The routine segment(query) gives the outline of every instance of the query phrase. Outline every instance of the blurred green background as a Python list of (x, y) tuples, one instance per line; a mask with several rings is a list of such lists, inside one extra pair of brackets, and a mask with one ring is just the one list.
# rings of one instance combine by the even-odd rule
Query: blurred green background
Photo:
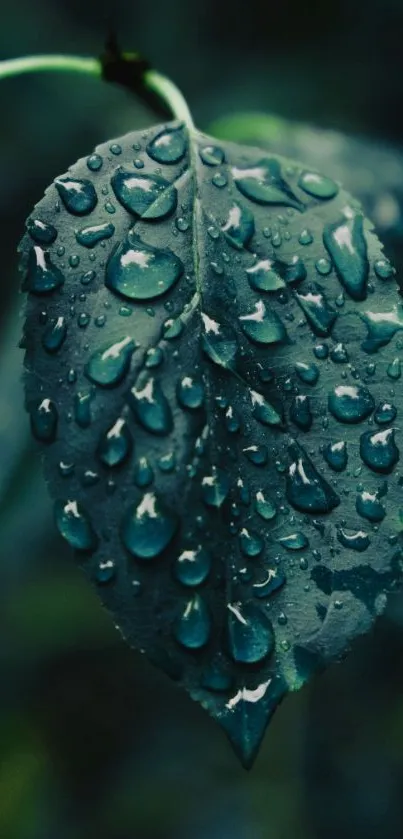
[[(403, 598), (395, 594), (372, 636), (357, 643), (349, 658), (284, 703), (272, 722), (254, 768), (248, 775), (242, 770), (217, 726), (166, 678), (124, 644), (54, 532), (38, 456), (30, 440), (22, 399), (19, 300), (15, 249), (26, 217), (50, 181), (97, 143), (152, 123), (153, 115), (125, 92), (86, 78), (48, 75), (7, 80), (0, 83), (0, 231), (1, 239), (0, 336), (0, 839), (303, 839), (400, 839), (403, 832)], [(320, 4), (311, 0), (282, 0), (281, 4), (239, 0), (160, 0), (102, 3), (91, 0), (3, 0), (0, 33), (0, 59), (39, 51), (99, 54), (110, 25), (115, 27), (125, 49), (140, 49), (160, 70), (175, 79), (188, 98), (198, 125), (220, 136), (257, 143), (326, 170), (360, 198), (397, 266), (403, 268), (403, 0), (370, 0), (365, 4), (343, 0)], [(237, 117), (237, 113), (255, 111), (254, 118)]]

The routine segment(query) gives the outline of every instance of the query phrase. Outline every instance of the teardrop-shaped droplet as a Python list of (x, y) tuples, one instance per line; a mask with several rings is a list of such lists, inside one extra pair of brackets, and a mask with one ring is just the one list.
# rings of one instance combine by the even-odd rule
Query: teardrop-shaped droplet
[(55, 440), (56, 436), (58, 421), (58, 413), (57, 408), (54, 402), (48, 398), (44, 398), (33, 405), (30, 410), (31, 430), (36, 439), (42, 442), (51, 443)]
[(193, 587), (198, 586), (205, 582), (210, 572), (212, 563), (210, 554), (200, 545), (195, 549), (190, 549), (182, 551), (175, 561), (174, 568), (174, 573), (179, 582), (186, 586)]
[(86, 215), (93, 211), (97, 203), (97, 195), (92, 182), (86, 179), (75, 179), (67, 175), (55, 180), (55, 185), (61, 199), (65, 207), (71, 214), (79, 216)]
[(269, 426), (282, 426), (283, 422), (282, 417), (278, 411), (268, 402), (266, 401), (262, 395), (254, 391), (250, 391), (253, 409), (253, 415), (261, 424)]
[(153, 493), (146, 493), (138, 505), (132, 505), (127, 509), (122, 521), (121, 533), (123, 544), (132, 555), (141, 560), (150, 560), (161, 554), (172, 540), (179, 526), (179, 518), (176, 512), (167, 506)]
[(309, 396), (304, 395), (296, 395), (291, 404), (289, 413), (290, 419), (297, 427), (306, 432), (312, 427), (313, 417), (311, 412)]
[(357, 495), (356, 502), (356, 509), (358, 514), (369, 521), (375, 523), (381, 522), (384, 518), (386, 514), (386, 510), (385, 509), (380, 501), (377, 493), (373, 493), (363, 490)]
[(277, 568), (270, 568), (265, 574), (262, 580), (260, 580), (253, 584), (252, 589), (254, 596), (259, 599), (263, 599), (269, 597), (283, 587), (287, 579), (281, 569)]
[(337, 184), (332, 179), (317, 173), (307, 171), (302, 173), (299, 179), (298, 184), (306, 193), (318, 199), (327, 200), (334, 198), (338, 193), (339, 189)]
[(397, 415), (397, 411), (396, 407), (392, 404), (388, 402), (384, 402), (379, 405), (376, 410), (374, 414), (374, 419), (377, 424), (381, 425), (388, 424), (394, 421)]
[(401, 362), (399, 357), (395, 357), (392, 361), (388, 366), (386, 371), (389, 378), (396, 380), (400, 379), (401, 375)]
[(361, 422), (371, 414), (375, 407), (375, 403), (371, 394), (367, 388), (363, 387), (347, 385), (337, 385), (328, 395), (328, 408), (332, 415), (340, 422), (348, 424), (356, 424)]
[(167, 128), (157, 134), (148, 144), (146, 148), (147, 154), (155, 161), (162, 164), (174, 164), (179, 162), (184, 157), (187, 147), (187, 142), (183, 127)]
[(352, 299), (359, 301), (365, 299), (367, 295), (367, 282), (369, 270), (369, 265), (367, 255), (367, 245), (363, 228), (363, 216), (359, 214), (354, 214), (350, 217), (347, 217), (336, 223), (327, 225), (324, 230), (323, 239), (325, 246), (334, 262), (337, 274), (343, 286)]
[(403, 330), (403, 308), (401, 304), (398, 304), (389, 311), (385, 312), (372, 312), (368, 311), (360, 314), (361, 318), (367, 326), (367, 336), (362, 345), (363, 350), (368, 353), (375, 353), (383, 346), (387, 345), (398, 331)]
[(208, 316), (207, 314), (202, 312), (201, 316), (204, 329), (202, 335), (202, 347), (207, 356), (217, 365), (224, 368), (232, 368), (235, 362), (238, 349), (238, 344), (235, 332), (230, 326), (224, 326)]
[(338, 540), (344, 547), (357, 552), (363, 552), (370, 546), (370, 539), (368, 534), (362, 531), (350, 531), (340, 528), (338, 531), (337, 536)]
[(74, 401), (74, 414), (75, 422), (82, 428), (86, 428), (90, 426), (92, 420), (91, 411), (91, 403), (93, 396), (93, 392), (89, 389), (81, 390), (76, 393)]
[(228, 214), (227, 220), (221, 229), (229, 243), (234, 247), (238, 249), (242, 249), (248, 245), (255, 231), (255, 224), (253, 215), (249, 209), (244, 205), (237, 202), (233, 202)]
[(153, 483), (154, 478), (154, 474), (153, 470), (148, 461), (146, 457), (142, 456), (144, 457), (140, 457), (135, 466), (133, 479), (135, 484), (140, 488), (143, 489), (149, 486)]
[(295, 371), (302, 382), (306, 384), (313, 385), (317, 383), (319, 376), (319, 369), (315, 363), (308, 364), (304, 362), (297, 362), (295, 365)]
[(336, 472), (342, 472), (347, 466), (348, 460), (347, 445), (345, 441), (339, 441), (335, 443), (330, 443), (326, 445), (323, 451), (324, 458), (331, 469)]
[(98, 542), (97, 536), (93, 528), (89, 517), (85, 510), (77, 501), (73, 500), (62, 501), (60, 500), (55, 503), (55, 517), (56, 525), (61, 535), (68, 543), (73, 548), (80, 551), (92, 551), (96, 549)]
[(243, 449), (243, 452), (247, 459), (256, 466), (262, 467), (266, 465), (268, 461), (268, 451), (266, 446), (262, 445), (252, 445)]
[(37, 295), (48, 294), (64, 284), (64, 277), (62, 273), (52, 262), (49, 253), (37, 244), (30, 249), (28, 259), (27, 272), (24, 287), (27, 291)]
[(194, 410), (200, 408), (203, 404), (205, 395), (202, 381), (196, 378), (189, 376), (185, 376), (178, 382), (177, 389), (177, 396), (179, 404), (186, 409)]
[(239, 317), (241, 327), (246, 336), (254, 343), (265, 345), (287, 341), (287, 333), (284, 325), (274, 310), (268, 309), (261, 299), (255, 305), (255, 311), (251, 313)]
[(279, 539), (279, 543), (288, 550), (295, 551), (303, 550), (309, 546), (309, 541), (305, 534), (299, 531), (288, 535)]
[(255, 203), (265, 205), (284, 205), (292, 207), (300, 211), (304, 210), (304, 205), (296, 197), (287, 183), (282, 176), (279, 162), (274, 158), (262, 160), (254, 165), (243, 168), (233, 167), (232, 173), (236, 186), (240, 192)]
[(270, 292), (274, 292), (286, 287), (286, 283), (276, 268), (276, 261), (269, 259), (263, 259), (265, 260), (260, 260), (254, 265), (246, 270), (251, 287), (257, 291)]
[(260, 536), (256, 533), (247, 528), (243, 528), (240, 533), (240, 537), (239, 538), (241, 550), (246, 557), (251, 558), (260, 555), (264, 547), (264, 543)]
[(363, 461), (369, 468), (376, 472), (387, 474), (391, 472), (398, 461), (400, 454), (395, 442), (395, 430), (390, 428), (382, 431), (368, 431), (361, 435), (360, 440), (360, 454)]
[(132, 436), (127, 424), (124, 419), (119, 418), (106, 433), (100, 442), (97, 453), (99, 458), (104, 465), (110, 468), (121, 465), (129, 456), (132, 450), (133, 444)]
[(205, 165), (212, 166), (216, 166), (220, 165), (224, 162), (225, 158), (224, 151), (220, 147), (212, 145), (208, 145), (201, 148), (199, 152), (201, 160)]
[(230, 485), (228, 474), (220, 469), (213, 469), (212, 474), (203, 477), (201, 483), (202, 498), (206, 506), (213, 508), (220, 508), (228, 496)]
[(56, 228), (52, 225), (31, 217), (26, 221), (26, 228), (29, 234), (36, 244), (45, 245), (50, 245), (56, 240), (58, 233)]
[(196, 650), (200, 649), (206, 645), (210, 637), (211, 631), (211, 619), (208, 607), (204, 600), (199, 594), (195, 594), (187, 603), (181, 615), (177, 620), (174, 626), (174, 634), (177, 642), (187, 649), (192, 650)]
[(101, 241), (111, 238), (115, 231), (115, 226), (111, 223), (103, 223), (86, 227), (76, 232), (76, 239), (78, 243), (85, 247), (90, 249), (92, 248)]
[(85, 367), (85, 373), (90, 380), (103, 387), (112, 387), (117, 385), (124, 379), (128, 372), (130, 367), (131, 358), (136, 346), (132, 338), (127, 336), (112, 344), (102, 348), (93, 353)]
[(270, 521), (275, 517), (277, 512), (275, 504), (268, 498), (266, 498), (264, 494), (261, 490), (256, 493), (255, 508), (258, 515), (265, 521)]
[(295, 292), (295, 297), (303, 312), (314, 334), (320, 337), (326, 337), (330, 335), (333, 326), (338, 315), (328, 303), (326, 298), (320, 286), (314, 284), (314, 291), (304, 292), (306, 293)]
[(292, 443), (289, 448), (292, 461), (287, 474), (286, 495), (288, 500), (297, 511), (321, 514), (327, 513), (339, 505), (340, 499), (333, 489), (319, 474), (303, 448), (296, 443)]
[(338, 343), (331, 349), (330, 357), (333, 362), (337, 364), (342, 364), (348, 362), (349, 358), (346, 347), (343, 343)]
[(170, 433), (173, 427), (173, 418), (171, 409), (168, 401), (159, 383), (156, 379), (151, 377), (133, 387), (128, 394), (128, 402), (135, 415), (138, 422), (148, 431), (156, 435), (164, 436)]
[(262, 661), (273, 652), (275, 640), (271, 622), (264, 612), (256, 605), (252, 603), (241, 604), (237, 603), (228, 603), (228, 642), (230, 654), (236, 663), (247, 664), (255, 664)]
[(133, 215), (146, 221), (152, 221), (164, 218), (173, 213), (177, 205), (177, 190), (165, 179), (157, 175), (143, 175), (135, 171), (131, 172), (118, 168), (111, 179), (111, 184), (117, 199), (127, 211)]
[(65, 318), (63, 316), (59, 316), (58, 318), (50, 322), (48, 326), (45, 329), (42, 336), (42, 345), (46, 352), (52, 354), (57, 353), (65, 341), (67, 334), (67, 327)]
[(107, 263), (105, 283), (108, 288), (125, 298), (132, 300), (153, 300), (164, 294), (173, 287), (183, 273), (183, 265), (180, 259), (171, 251), (167, 249), (157, 249), (147, 244), (131, 230), (127, 237), (112, 253)]

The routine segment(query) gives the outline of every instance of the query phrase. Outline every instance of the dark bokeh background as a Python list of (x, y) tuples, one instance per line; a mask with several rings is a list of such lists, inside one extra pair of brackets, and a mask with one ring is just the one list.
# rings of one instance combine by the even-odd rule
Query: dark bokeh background
[[(0, 234), (1, 240), (0, 347), (0, 839), (276, 839), (399, 839), (403, 834), (403, 598), (396, 595), (372, 636), (357, 643), (348, 659), (287, 700), (275, 716), (254, 769), (247, 775), (240, 767), (220, 731), (205, 714), (137, 654), (126, 648), (54, 533), (38, 457), (29, 439), (20, 379), (22, 355), (16, 346), (20, 331), (15, 248), (29, 211), (53, 177), (99, 142), (150, 123), (154, 117), (124, 92), (86, 78), (47, 75), (0, 82)], [(40, 51), (98, 54), (111, 21), (127, 49), (140, 49), (184, 90), (200, 127), (234, 139), (257, 142), (325, 169), (358, 195), (398, 266), (403, 269), (403, 66), (403, 0), (335, 0), (331, 3), (291, 0), (274, 3), (242, 0), (157, 0), (102, 3), (91, 0), (1, 0), (0, 59)], [(269, 120), (237, 118), (237, 112), (252, 111), (276, 115)], [(320, 130), (287, 121), (309, 123)]]

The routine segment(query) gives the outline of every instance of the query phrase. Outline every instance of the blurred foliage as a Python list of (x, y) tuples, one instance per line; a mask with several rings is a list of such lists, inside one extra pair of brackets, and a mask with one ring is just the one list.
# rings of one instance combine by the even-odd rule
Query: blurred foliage
[[(15, 250), (26, 217), (52, 178), (101, 141), (151, 123), (154, 117), (127, 94), (97, 81), (48, 75), (4, 81), (0, 88), (3, 120), (0, 135), (0, 222), (2, 265), (0, 320), (0, 768), (0, 836), (5, 839), (227, 839), (358, 839), (399, 839), (403, 832), (403, 675), (400, 665), (403, 649), (403, 602), (397, 595), (373, 635), (357, 644), (347, 660), (286, 701), (273, 721), (254, 769), (248, 775), (239, 767), (224, 738), (212, 721), (170, 682), (124, 645), (93, 593), (87, 587), (54, 532), (37, 454), (30, 443), (22, 396), (19, 305)], [(403, 269), (403, 151), (403, 57), (401, 46), (403, 11), (401, 0), (370, 0), (366, 5), (336, 0), (332, 4), (293, 0), (263, 5), (258, 0), (191, 3), (181, 0), (107, 4), (69, 0), (16, 0), (4, 7), (0, 35), (0, 58), (45, 50), (98, 54), (112, 18), (128, 49), (140, 49), (185, 91), (199, 127), (233, 139), (253, 142), (327, 170), (361, 199), (395, 263)], [(248, 118), (234, 119), (236, 111), (279, 114), (265, 127)], [(376, 137), (373, 141), (341, 136), (340, 131)], [(289, 118), (322, 127), (325, 131), (288, 122)]]

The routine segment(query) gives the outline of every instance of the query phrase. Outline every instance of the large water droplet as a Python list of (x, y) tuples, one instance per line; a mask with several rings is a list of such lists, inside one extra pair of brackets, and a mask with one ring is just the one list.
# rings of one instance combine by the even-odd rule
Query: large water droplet
[(56, 239), (58, 234), (56, 229), (53, 225), (31, 217), (26, 221), (26, 229), (31, 237), (37, 244), (44, 245), (51, 245)]
[(261, 299), (255, 305), (255, 311), (251, 313), (239, 317), (242, 330), (249, 339), (255, 343), (266, 345), (274, 343), (285, 342), (287, 338), (286, 328), (274, 310), (268, 309)]
[(129, 456), (132, 450), (133, 444), (132, 436), (127, 424), (124, 419), (119, 418), (107, 432), (101, 440), (97, 452), (99, 458), (104, 465), (110, 468), (121, 465)]
[(200, 585), (207, 579), (211, 569), (211, 555), (200, 545), (195, 549), (184, 550), (177, 558), (174, 565), (174, 572), (176, 577), (183, 585), (192, 587)]
[(328, 408), (332, 415), (340, 422), (348, 424), (353, 424), (360, 423), (370, 415), (376, 406), (374, 400), (368, 389), (363, 387), (346, 385), (337, 385), (328, 395)]
[(174, 629), (174, 634), (177, 641), (186, 648), (192, 650), (197, 650), (205, 646), (209, 639), (211, 631), (211, 619), (209, 610), (204, 600), (199, 594), (195, 594), (193, 598), (188, 601), (182, 614), (175, 624)]
[(346, 441), (337, 441), (339, 442), (327, 444), (323, 451), (324, 458), (329, 466), (336, 472), (342, 472), (347, 466), (348, 459), (347, 446)]
[(132, 555), (141, 560), (149, 560), (161, 554), (172, 540), (179, 526), (179, 518), (176, 512), (167, 506), (153, 493), (146, 493), (137, 506), (133, 505), (128, 508), (123, 518), (121, 532), (123, 544)]
[(360, 440), (360, 455), (365, 464), (373, 471), (386, 474), (391, 472), (398, 461), (400, 454), (395, 442), (395, 429), (386, 429), (382, 431), (368, 431), (361, 435)]
[(42, 346), (48, 353), (52, 354), (57, 353), (63, 344), (67, 335), (67, 325), (64, 317), (61, 316), (50, 322), (48, 326), (45, 329), (42, 336)]
[(111, 184), (117, 199), (128, 212), (137, 217), (152, 221), (169, 216), (175, 209), (177, 205), (177, 190), (165, 179), (157, 175), (144, 175), (118, 168), (112, 177)]
[(38, 295), (47, 294), (64, 284), (64, 277), (62, 273), (52, 262), (49, 253), (38, 245), (32, 247), (29, 252), (26, 278), (24, 288), (28, 291)]
[(134, 413), (139, 423), (148, 431), (154, 434), (164, 436), (170, 433), (173, 427), (173, 419), (171, 409), (168, 401), (158, 381), (153, 378), (149, 378), (143, 383), (134, 386), (130, 391), (128, 395), (128, 402)]
[(245, 664), (255, 664), (262, 661), (273, 652), (275, 639), (271, 623), (268, 617), (259, 607), (252, 603), (241, 604), (237, 603), (228, 603), (228, 641), (230, 653), (235, 662)]
[(93, 353), (85, 367), (85, 373), (90, 380), (99, 385), (105, 387), (112, 387), (118, 385), (125, 377), (129, 371), (132, 354), (136, 346), (132, 338), (128, 336), (112, 344), (105, 346)]
[(286, 493), (287, 498), (294, 508), (302, 512), (307, 512), (321, 514), (327, 513), (339, 505), (340, 499), (329, 484), (319, 474), (304, 450), (296, 443), (292, 443), (289, 448), (289, 452), (292, 458), (292, 462), (289, 468), (287, 476)]
[(363, 229), (363, 215), (355, 214), (334, 224), (327, 225), (324, 230), (323, 239), (325, 246), (334, 262), (337, 274), (344, 288), (353, 299), (358, 301), (366, 299), (367, 294), (367, 283), (369, 268), (367, 256), (367, 246)]
[(362, 531), (348, 531), (342, 528), (338, 530), (337, 536), (338, 540), (344, 547), (357, 552), (363, 552), (370, 546), (370, 540), (368, 534)]
[(233, 167), (232, 173), (236, 186), (242, 194), (256, 203), (264, 205), (271, 205), (275, 204), (290, 206), (300, 211), (304, 210), (304, 205), (298, 200), (287, 183), (282, 177), (280, 165), (275, 158), (260, 161), (254, 165), (243, 168)]
[(295, 298), (303, 311), (308, 322), (313, 332), (320, 337), (325, 337), (330, 335), (333, 326), (338, 315), (330, 306), (320, 286), (314, 283), (314, 291), (303, 293), (295, 292)]
[(254, 217), (250, 210), (245, 206), (237, 202), (233, 202), (233, 204), (229, 211), (227, 220), (221, 229), (229, 243), (235, 248), (240, 249), (247, 246), (253, 236), (255, 229)]
[(84, 179), (75, 179), (66, 174), (66, 176), (55, 179), (55, 186), (65, 207), (71, 214), (79, 216), (86, 215), (93, 211), (97, 203), (97, 197), (95, 189), (91, 181)]
[(90, 249), (94, 247), (98, 243), (103, 240), (111, 238), (116, 230), (112, 223), (102, 223), (100, 224), (94, 225), (83, 228), (79, 231), (76, 232), (76, 239), (78, 243)]
[(339, 190), (338, 186), (334, 181), (327, 177), (320, 174), (306, 171), (307, 172), (302, 173), (299, 179), (298, 184), (306, 193), (318, 199), (327, 200), (336, 196)]
[(48, 398), (44, 398), (33, 405), (30, 410), (31, 430), (36, 439), (42, 442), (50, 443), (55, 440), (58, 422), (58, 412), (55, 403)]
[(371, 522), (376, 523), (381, 522), (384, 518), (386, 514), (386, 511), (380, 501), (377, 493), (373, 493), (363, 490), (357, 495), (356, 502), (356, 509), (358, 514)]
[(91, 523), (89, 516), (80, 504), (76, 500), (59, 501), (55, 503), (55, 517), (56, 525), (61, 535), (68, 543), (72, 547), (77, 550), (84, 551), (92, 551), (96, 549), (98, 543), (98, 539)]
[(126, 238), (112, 253), (107, 263), (105, 285), (113, 291), (130, 300), (151, 300), (159, 297), (171, 289), (183, 273), (183, 265), (180, 259), (171, 251), (167, 249), (157, 249), (147, 244), (131, 230)]
[(165, 164), (173, 164), (177, 163), (184, 157), (187, 147), (187, 142), (183, 127), (166, 128), (155, 136), (147, 145), (146, 150), (149, 156), (158, 163)]

